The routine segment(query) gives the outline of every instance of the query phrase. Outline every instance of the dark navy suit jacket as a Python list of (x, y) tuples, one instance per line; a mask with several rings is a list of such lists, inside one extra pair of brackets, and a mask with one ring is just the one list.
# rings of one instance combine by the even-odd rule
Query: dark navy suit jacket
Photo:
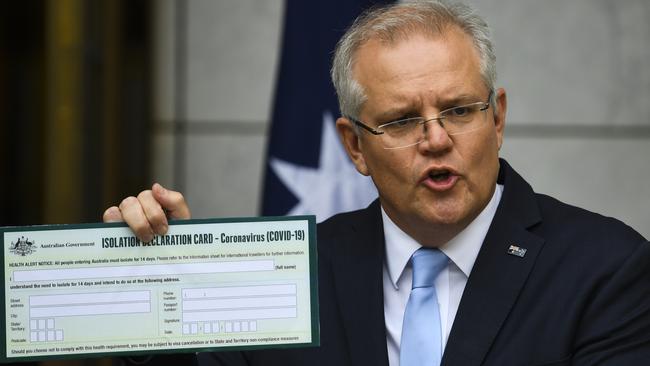
[[(505, 161), (501, 161), (499, 180), (504, 186), (502, 198), (465, 288), (443, 357), (442, 364), (463, 366), (482, 365), (650, 365), (650, 244), (640, 235), (619, 221), (564, 204), (548, 196), (537, 194)], [(382, 221), (378, 202), (374, 202), (367, 209), (335, 216), (318, 226), (320, 320), (321, 346), (313, 348), (243, 352), (218, 352), (199, 356), (223, 365), (388, 365), (383, 305), (382, 274), (385, 253)], [(523, 257), (507, 254), (511, 244), (527, 250)]]

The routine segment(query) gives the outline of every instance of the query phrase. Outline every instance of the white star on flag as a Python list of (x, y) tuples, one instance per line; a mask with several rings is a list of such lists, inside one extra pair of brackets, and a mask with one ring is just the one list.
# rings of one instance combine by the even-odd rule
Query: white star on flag
[(274, 158), (269, 159), (272, 169), (283, 183), (299, 201), (286, 215), (296, 215), (315, 214), (319, 223), (336, 213), (364, 208), (377, 197), (376, 189), (370, 178), (360, 174), (349, 159), (337, 135), (332, 114), (326, 110), (323, 114), (323, 124), (318, 168), (305, 167)]

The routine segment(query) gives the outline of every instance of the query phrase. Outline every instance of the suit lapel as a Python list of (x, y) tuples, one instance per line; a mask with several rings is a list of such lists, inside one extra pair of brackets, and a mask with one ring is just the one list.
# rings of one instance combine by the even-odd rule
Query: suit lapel
[[(535, 262), (544, 241), (521, 229), (504, 222), (490, 228), (491, 233), (486, 239), (466, 285), (445, 351), (443, 365), (480, 365), (516, 300)], [(510, 245), (515, 245), (528, 250), (523, 258), (507, 254)]]
[[(532, 190), (529, 185), (510, 168), (503, 160), (501, 172), (505, 174), (505, 189), (497, 212), (484, 241), (465, 288), (443, 357), (442, 365), (462, 365), (467, 366), (480, 365), (484, 359), (523, 287), (542, 247), (543, 240), (526, 229), (540, 221), (538, 210)], [(527, 250), (523, 257), (507, 254), (511, 244)]]
[(383, 300), (383, 274), (384, 238), (379, 205), (377, 201), (364, 211), (364, 217), (350, 226), (350, 230), (346, 233), (341, 242), (336, 244), (336, 251), (332, 257), (332, 267), (334, 275), (337, 298), (349, 347), (350, 357), (353, 365), (388, 365)]

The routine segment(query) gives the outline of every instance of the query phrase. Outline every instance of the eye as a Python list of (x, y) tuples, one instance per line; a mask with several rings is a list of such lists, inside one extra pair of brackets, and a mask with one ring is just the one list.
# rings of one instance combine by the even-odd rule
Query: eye
[(378, 127), (382, 128), (395, 129), (407, 128), (410, 126), (417, 124), (417, 123), (420, 119), (421, 118), (406, 117), (402, 117), (400, 118), (399, 118), (383, 124)]
[(449, 114), (453, 117), (464, 117), (471, 113), (471, 108), (466, 106), (459, 106), (461, 107), (456, 107), (449, 110)]
[(417, 117), (415, 118), (404, 118), (392, 121), (378, 126), (378, 129), (383, 131), (392, 136), (398, 136), (409, 133), (417, 126), (419, 121), (421, 121), (421, 118)]
[(410, 124), (411, 122), (413, 122), (406, 118), (401, 118), (397, 120), (396, 120), (390, 123), (396, 127), (404, 127)]

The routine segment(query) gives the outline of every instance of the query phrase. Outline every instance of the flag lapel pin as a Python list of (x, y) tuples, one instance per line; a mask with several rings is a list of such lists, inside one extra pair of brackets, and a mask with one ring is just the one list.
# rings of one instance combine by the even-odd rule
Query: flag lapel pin
[(508, 254), (516, 256), (523, 258), (525, 255), (527, 251), (527, 249), (526, 248), (522, 248), (518, 246), (514, 245), (510, 245), (507, 251)]

